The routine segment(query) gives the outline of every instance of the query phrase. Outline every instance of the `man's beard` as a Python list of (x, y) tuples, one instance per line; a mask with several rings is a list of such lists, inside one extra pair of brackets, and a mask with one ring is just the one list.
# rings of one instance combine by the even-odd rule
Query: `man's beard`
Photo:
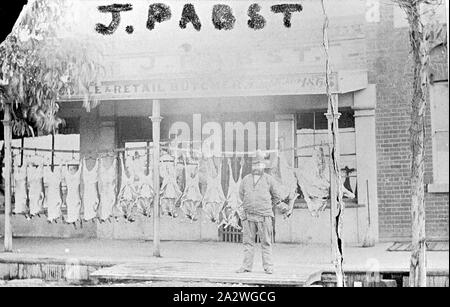
[(261, 175), (265, 172), (262, 170), (258, 169), (254, 169), (253, 171), (252, 169), (252, 174), (255, 175)]

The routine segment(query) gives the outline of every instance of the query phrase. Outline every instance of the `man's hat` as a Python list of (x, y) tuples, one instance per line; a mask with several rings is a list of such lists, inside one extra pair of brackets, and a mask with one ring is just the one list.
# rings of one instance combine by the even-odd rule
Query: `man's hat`
[(265, 158), (263, 153), (261, 151), (257, 151), (255, 158), (254, 156), (252, 160), (252, 164), (253, 166), (260, 165), (265, 167), (263, 168), (267, 168), (268, 162)]

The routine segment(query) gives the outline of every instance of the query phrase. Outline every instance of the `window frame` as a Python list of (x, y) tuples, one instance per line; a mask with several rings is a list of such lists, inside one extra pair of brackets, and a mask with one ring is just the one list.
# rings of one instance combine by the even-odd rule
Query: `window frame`
[[(430, 114), (431, 135), (432, 151), (432, 183), (427, 185), (427, 189), (429, 193), (449, 193), (449, 181), (446, 182), (441, 180), (443, 176), (438, 173), (443, 168), (437, 167), (439, 164), (438, 157), (438, 143), (435, 137), (436, 133), (443, 132), (450, 132), (447, 130), (439, 130), (435, 128), (436, 124), (434, 107), (436, 99), (434, 99), (434, 95), (433, 86), (442, 84), (443, 85), (447, 85), (448, 90), (448, 80), (438, 80), (440, 81), (435, 81), (431, 84), (429, 92)], [(448, 104), (448, 98), (447, 101)]]
[[(327, 109), (303, 109), (305, 110), (300, 110), (295, 113), (295, 147), (298, 148), (298, 140), (299, 132), (302, 128), (299, 127), (298, 122), (301, 114), (305, 114), (309, 113), (313, 115), (313, 138), (315, 139), (318, 130), (316, 123), (316, 114), (323, 114), (324, 117), (326, 112), (327, 114)], [(353, 125), (350, 127), (339, 127), (340, 133), (354, 133), (356, 138), (356, 125), (354, 117), (354, 110), (350, 107), (344, 107), (339, 110), (342, 113), (346, 112), (351, 114), (353, 117)], [(298, 153), (298, 150), (295, 150), (294, 159), (294, 163), (295, 167), (298, 167), (298, 159), (302, 157), (307, 157)], [(305, 207), (305, 200), (302, 198), (298, 198), (297, 201), (296, 207), (300, 208)], [(355, 199), (345, 199), (346, 202), (352, 204), (358, 204), (358, 196), (355, 192)], [(351, 154), (341, 154), (341, 156), (355, 156), (355, 160), (357, 156), (356, 147), (355, 149), (355, 153)], [(355, 174), (348, 177), (357, 178), (357, 171), (355, 168)], [(327, 152), (325, 156), (329, 155)], [(327, 209), (329, 206), (328, 202)], [(357, 185), (355, 189), (357, 190)]]

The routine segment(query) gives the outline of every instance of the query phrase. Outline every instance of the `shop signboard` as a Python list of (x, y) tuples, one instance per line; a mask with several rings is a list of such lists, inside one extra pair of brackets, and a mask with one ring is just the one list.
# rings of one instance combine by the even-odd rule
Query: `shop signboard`
[[(81, 0), (75, 2), (73, 15), (78, 22), (68, 35), (89, 34), (93, 46), (101, 51), (105, 73), (98, 82), (90, 87), (91, 93), (100, 99), (161, 98), (317, 94), (325, 93), (325, 57), (322, 45), (323, 14), (320, 0), (251, 1), (239, 0), (220, 2), (209, 0), (201, 0), (190, 3), (186, 1), (168, 0), (157, 3), (145, 0), (129, 0), (118, 4), (114, 1)], [(364, 24), (365, 20), (365, 1), (353, 0), (326, 1), (330, 22), (330, 48), (334, 74), (331, 81), (332, 91), (338, 93), (363, 88), (366, 84), (364, 73), (366, 69)], [(342, 79), (354, 71), (359, 72), (362, 82), (355, 82), (355, 88), (341, 88), (339, 83), (352, 84)]]

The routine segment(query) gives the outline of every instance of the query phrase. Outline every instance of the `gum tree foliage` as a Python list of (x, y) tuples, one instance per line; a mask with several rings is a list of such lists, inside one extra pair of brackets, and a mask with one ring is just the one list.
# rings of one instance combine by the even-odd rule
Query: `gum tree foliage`
[(54, 132), (63, 120), (57, 117), (59, 106), (58, 100), (63, 96), (70, 96), (75, 93), (83, 97), (84, 105), (88, 110), (98, 102), (89, 98), (89, 83), (95, 81), (102, 70), (100, 64), (100, 54), (96, 48), (81, 37), (70, 36), (70, 28), (73, 24), (73, 6), (78, 1), (62, 0), (30, 0), (21, 13), (8, 37), (0, 44), (0, 105), (3, 111), (6, 103), (10, 105), (13, 133), (18, 136), (33, 135), (32, 125), (41, 131), (49, 133)]
[(447, 45), (446, 38), (446, 28), (436, 20), (435, 16), (437, 5), (443, 5), (443, 0), (392, 0), (405, 11), (409, 26), (409, 33), (413, 70), (413, 83), (411, 105), (410, 143), (411, 149), (411, 207), (412, 229), (412, 250), (410, 264), (410, 287), (423, 287), (427, 285), (426, 268), (426, 245), (425, 222), (424, 183), (424, 154), (425, 132), (425, 113), (430, 81), (429, 70), (431, 52), (437, 45)]

